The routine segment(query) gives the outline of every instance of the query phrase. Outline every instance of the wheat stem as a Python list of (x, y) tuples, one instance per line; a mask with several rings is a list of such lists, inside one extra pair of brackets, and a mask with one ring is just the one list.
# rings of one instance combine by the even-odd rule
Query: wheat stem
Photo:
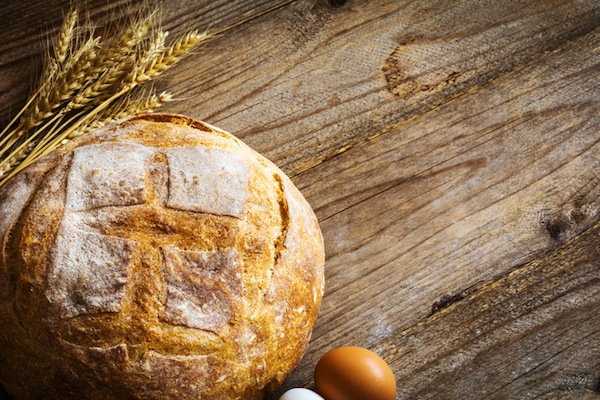
[[(72, 117), (65, 123), (59, 126), (55, 125), (51, 130), (51, 133), (42, 139), (47, 144), (45, 145), (38, 143), (30, 154), (15, 167), (11, 171), (0, 183), (0, 187), (22, 170), (60, 145), (61, 142), (71, 133), (106, 108), (113, 101), (124, 93), (120, 92), (112, 96), (90, 112), (86, 114), (82, 112)], [(53, 121), (63, 116), (58, 114), (52, 120), (44, 126), (47, 126)], [(52, 138), (54, 132), (60, 133), (56, 137)], [(75, 122), (69, 126), (74, 120)]]
[[(19, 120), (21, 116), (33, 102), (42, 89), (41, 86), (29, 99), (26, 103), (21, 109), (11, 120), (3, 129), (0, 133), (1, 140), (0, 141), (0, 146), (3, 146), (8, 139), (12, 137), (12, 130), (9, 134), (8, 130)], [(6, 151), (5, 149), (0, 150), (0, 155)]]
[(25, 160), (36, 155), (37, 150), (40, 142), (36, 141), (38, 137), (42, 136), (42, 140), (47, 139), (53, 130), (47, 131), (45, 130), (53, 124), (55, 127), (60, 120), (63, 115), (57, 114), (51, 119), (46, 122), (41, 128), (37, 129), (34, 133), (29, 136), (19, 145), (14, 149), (12, 151), (10, 156), (23, 150), (27, 146), (34, 145)]

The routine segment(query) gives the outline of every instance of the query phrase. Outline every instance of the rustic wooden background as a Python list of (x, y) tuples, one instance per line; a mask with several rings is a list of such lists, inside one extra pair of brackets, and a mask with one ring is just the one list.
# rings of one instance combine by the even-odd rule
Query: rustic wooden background
[[(185, 0), (164, 2), (164, 26), (175, 34), (194, 27), (221, 34), (167, 75), (156, 87), (172, 91), (179, 100), (163, 109), (205, 120), (235, 134), (287, 172), (314, 208), (325, 236), (327, 290), (312, 340), (303, 361), (282, 387), (311, 386), (313, 367), (324, 351), (347, 344), (372, 348), (387, 360), (397, 377), (399, 399), (600, 399), (600, 2), (592, 0)], [(0, 1), (0, 117), (5, 119), (22, 105), (39, 69), (42, 43), (57, 29), (70, 0), (5, 1)], [(90, 19), (101, 25), (115, 18), (130, 1), (89, 0)]]

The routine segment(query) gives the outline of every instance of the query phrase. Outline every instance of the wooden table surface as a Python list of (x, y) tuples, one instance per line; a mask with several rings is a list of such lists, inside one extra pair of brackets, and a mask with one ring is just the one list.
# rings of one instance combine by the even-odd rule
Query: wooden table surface
[[(163, 26), (175, 35), (193, 27), (220, 34), (158, 81), (155, 87), (172, 91), (177, 99), (163, 110), (189, 115), (228, 130), (279, 165), (291, 177), (313, 207), (321, 223), (326, 247), (326, 293), (308, 351), (283, 388), (312, 385), (313, 367), (326, 350), (345, 345), (358, 345), (374, 350), (390, 363), (397, 379), (399, 399), (600, 399), (600, 3), (596, 0), (184, 0), (163, 2)], [(22, 105), (40, 69), (40, 54), (45, 38), (55, 33), (70, 0), (33, 0), (28, 2), (1, 0), (0, 15), (0, 116), (4, 120)], [(134, 1), (89, 0), (90, 19), (101, 26)]]

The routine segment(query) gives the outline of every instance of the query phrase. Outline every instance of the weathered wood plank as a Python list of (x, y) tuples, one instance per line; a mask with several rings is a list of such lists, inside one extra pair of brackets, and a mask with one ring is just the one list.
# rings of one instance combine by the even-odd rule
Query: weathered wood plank
[(381, 0), (376, 2), (350, 1), (340, 8), (329, 8), (326, 1), (299, 0), (224, 35), (191, 61), (195, 68), (180, 67), (168, 84), (183, 101), (170, 106), (171, 110), (204, 119), (240, 136), (291, 174), (305, 170), (369, 138), (388, 131), (390, 126), (443, 104), (473, 88), (479, 87), (594, 29), (600, 22), (600, 11), (595, 1), (486, 1), (413, 1)]
[[(600, 9), (594, 0), (504, 1), (477, 0), (445, 1), (348, 0), (342, 7), (332, 7), (327, 0), (267, 1), (188, 0), (166, 3), (165, 26), (175, 32), (194, 27), (222, 30), (235, 25), (168, 74), (159, 87), (171, 89), (180, 100), (166, 109), (204, 119), (237, 134), (288, 172), (318, 212), (327, 244), (327, 293), (308, 354), (284, 387), (309, 384), (317, 358), (328, 348), (349, 344), (373, 347), (389, 359), (400, 381), (402, 398), (469, 398), (489, 378), (489, 398), (561, 398), (592, 398), (598, 383), (598, 277), (598, 242), (585, 235), (555, 249), (598, 222), (600, 186), (600, 56)], [(52, 0), (48, 2), (12, 3), (0, 9), (0, 17), (9, 24), (0, 28), (0, 117), (24, 101), (41, 36), (56, 30), (68, 1)], [(90, 0), (92, 17), (102, 22), (111, 18), (114, 8), (129, 1)], [(444, 293), (463, 300), (429, 318), (432, 308), (445, 306)], [(543, 250), (567, 261), (565, 265), (549, 256), (538, 258)], [(493, 314), (483, 313), (470, 302), (495, 309)], [(507, 272), (530, 259), (535, 259), (512, 273)]]
[(309, 353), (289, 382), (297, 384), (308, 380), (319, 356), (325, 349), (348, 344), (372, 346), (415, 323), (430, 313), (433, 303), (443, 295), (459, 293), (482, 281), (493, 280), (495, 276), (581, 232), (598, 220), (600, 188), (600, 67), (595, 50), (600, 42), (599, 29), (482, 88), (397, 127), (376, 139), (357, 147), (295, 177), (296, 182), (316, 209), (324, 233), (327, 253), (327, 290)]
[(399, 399), (518, 399), (600, 398), (600, 242), (600, 224), (580, 236), (510, 273), (497, 281), (482, 287), (473, 294), (434, 315), (421, 323), (391, 338), (375, 348), (392, 366), (399, 381)]

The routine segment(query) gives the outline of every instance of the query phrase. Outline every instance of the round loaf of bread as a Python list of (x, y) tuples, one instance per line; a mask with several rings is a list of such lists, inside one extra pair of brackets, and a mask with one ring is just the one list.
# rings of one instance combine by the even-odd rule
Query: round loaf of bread
[(71, 142), (27, 168), (0, 191), (0, 382), (17, 399), (261, 399), (276, 388), (298, 363), (306, 348), (323, 294), (324, 251), (321, 233), (313, 211), (291, 181), (272, 163), (229, 134), (204, 123), (177, 115), (157, 114), (138, 117), (100, 129)]

